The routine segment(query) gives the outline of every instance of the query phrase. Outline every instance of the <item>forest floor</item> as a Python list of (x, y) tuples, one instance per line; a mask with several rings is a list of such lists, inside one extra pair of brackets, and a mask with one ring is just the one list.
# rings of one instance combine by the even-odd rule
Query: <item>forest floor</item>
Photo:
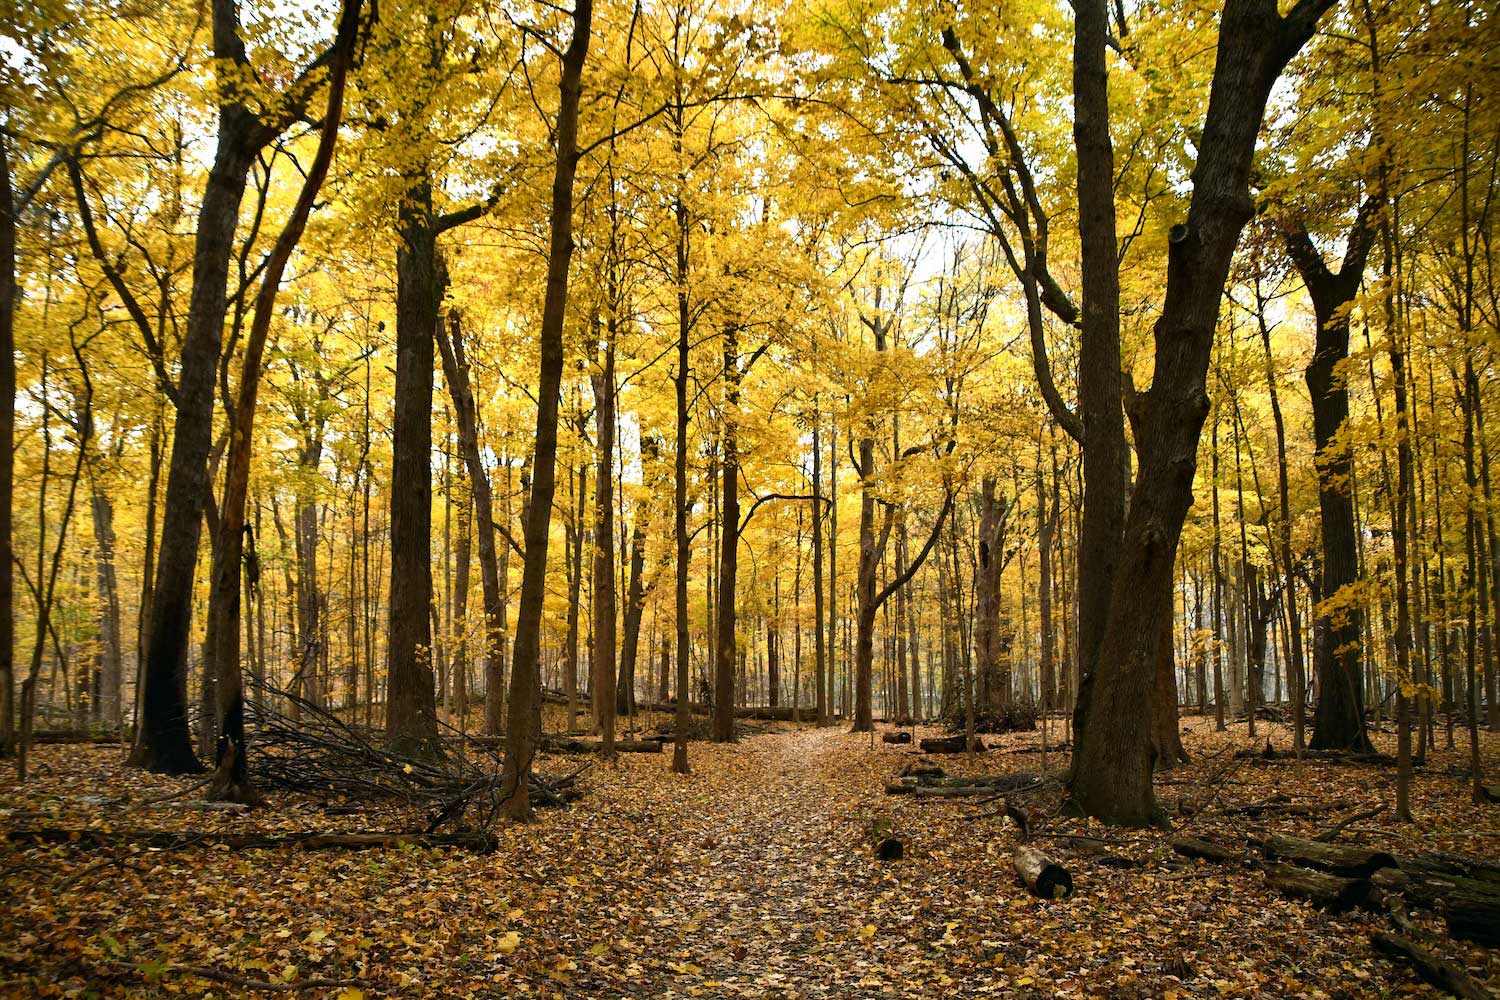
[[(691, 744), (692, 776), (670, 774), (670, 755), (630, 755), (589, 771), (579, 803), (499, 830), (500, 849), (492, 855), (420, 849), (337, 851), (41, 847), (0, 844), (0, 996), (246, 996), (257, 982), (294, 997), (681, 997), (830, 998), (881, 997), (1362, 997), (1443, 995), (1371, 951), (1369, 937), (1387, 918), (1363, 910), (1332, 917), (1272, 892), (1257, 871), (1178, 862), (1161, 832), (1103, 833), (1142, 867), (1120, 871), (1073, 855), (1057, 832), (1089, 829), (1079, 821), (1050, 820), (1037, 844), (1069, 861), (1077, 891), (1066, 900), (1034, 900), (1017, 882), (1009, 862), (1019, 831), (990, 804), (885, 795), (884, 786), (915, 753), (841, 730), (781, 727), (730, 746)], [(1243, 724), (1217, 735), (1208, 719), (1185, 719), (1186, 740), (1196, 763), (1160, 777), (1158, 796), (1174, 810), (1183, 795), (1203, 806), (1194, 818), (1174, 817), (1178, 830), (1230, 838), (1284, 831), (1306, 834), (1391, 797), (1392, 772), (1377, 767), (1233, 761), (1231, 750), (1290, 741), (1273, 725), (1251, 742)], [(203, 809), (192, 797), (135, 809), (113, 801), (128, 794), (138, 802), (189, 784), (125, 770), (118, 746), (43, 746), (34, 751), (35, 778), (18, 788), (8, 766), (0, 785), (0, 827), (228, 830), (380, 828), (380, 815), (333, 816), (313, 797), (276, 795), (269, 809), (243, 815)], [(1500, 807), (1469, 804), (1462, 751), (1439, 751), (1414, 783), (1415, 826), (1402, 828), (1384, 813), (1344, 837), (1387, 849), (1443, 849), (1494, 857), (1500, 846)], [(962, 756), (937, 759), (950, 773), (1036, 770), (1036, 734), (1019, 734), (967, 765)], [(1500, 988), (1500, 953), (1448, 939), (1436, 917), (1413, 914), (1428, 944)], [(1224, 809), (1278, 794), (1339, 807), (1311, 817), (1233, 815)], [(905, 838), (906, 860), (882, 863), (871, 850), (872, 833), (886, 828)], [(1485, 737), (1489, 768), (1500, 767), (1500, 739)], [(543, 771), (570, 769), (575, 759), (543, 761)]]

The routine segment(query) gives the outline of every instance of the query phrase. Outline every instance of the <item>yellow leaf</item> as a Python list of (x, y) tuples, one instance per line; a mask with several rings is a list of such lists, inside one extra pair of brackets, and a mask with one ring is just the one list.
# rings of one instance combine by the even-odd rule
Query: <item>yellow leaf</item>
[(873, 924), (865, 924), (859, 933), (860, 939), (867, 941), (873, 938), (876, 932), (876, 926)]
[(364, 1000), (365, 994), (360, 988), (349, 987), (342, 990), (337, 996), (337, 1000)]
[(520, 934), (514, 931), (509, 931), (501, 937), (497, 945), (499, 952), (506, 955), (512, 954), (518, 948), (520, 941)]

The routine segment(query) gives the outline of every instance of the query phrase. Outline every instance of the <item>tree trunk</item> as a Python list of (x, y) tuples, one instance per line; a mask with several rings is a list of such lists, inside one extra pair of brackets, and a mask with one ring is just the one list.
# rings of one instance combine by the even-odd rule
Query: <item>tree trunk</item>
[(437, 339), (454, 412), (460, 445), (468, 470), (474, 517), (477, 522), (477, 552), (480, 570), (485, 629), (484, 649), (486, 684), (485, 719), (484, 732), (488, 735), (498, 735), (500, 726), (503, 650), (503, 595), (498, 564), (491, 480), (479, 446), (477, 408), (472, 391), (467, 353), (458, 312), (450, 312), (446, 333), (439, 329)]
[(528, 818), (531, 812), (528, 785), (540, 730), (540, 629), (546, 594), (547, 556), (555, 482), (559, 398), (564, 357), (564, 338), (570, 261), (574, 247), (572, 230), (573, 188), (577, 164), (577, 136), (582, 72), (588, 49), (592, 19), (592, 0), (578, 0), (574, 8), (572, 37), (561, 61), (560, 101), (556, 124), (556, 165), (553, 183), (546, 286), (539, 339), (538, 404), (531, 494), (526, 516), (524, 566), (515, 639), (507, 733), (509, 738), (503, 772), (504, 812), (514, 819)]
[[(822, 490), (821, 473), (821, 444), (820, 439), (821, 421), (816, 394), (813, 411), (811, 484), (812, 488), (811, 534), (814, 607), (814, 640), (815, 724), (820, 727), (828, 724), (828, 702), (825, 681), (827, 670), (827, 646), (823, 629), (825, 588), (823, 550), (823, 525), (824, 509), (821, 503)], [(832, 640), (831, 631), (827, 639)]]
[(616, 320), (610, 313), (601, 369), (592, 379), (597, 429), (596, 438), (596, 480), (594, 494), (594, 525), (592, 606), (593, 646), (591, 689), (595, 721), (603, 740), (603, 753), (606, 758), (614, 755), (616, 698), (617, 614), (614, 537), (614, 458), (616, 426), (615, 354)]
[(687, 522), (689, 510), (687, 470), (691, 324), (687, 292), (689, 219), (680, 193), (675, 203), (676, 230), (677, 344), (677, 369), (674, 380), (675, 400), (674, 505), (675, 571), (674, 583), (676, 658), (674, 742), (673, 773), (689, 774), (687, 748), (690, 708), (688, 592), (691, 567)]
[(111, 728), (119, 728), (122, 718), (121, 696), (122, 672), (121, 612), (115, 560), (114, 506), (95, 477), (91, 499), (95, 545), (95, 564), (100, 607), (99, 618), (101, 668), (100, 700), (101, 718)]
[(740, 361), (738, 353), (738, 326), (731, 321), (724, 327), (723, 376), (725, 383), (722, 422), (719, 589), (717, 611), (712, 736), (715, 742), (734, 742), (735, 671), (737, 636), (736, 602), (739, 531), (739, 503), (738, 416), (740, 401)]
[(16, 246), (17, 224), (10, 163), (8, 135), (0, 134), (0, 757), (12, 752), (16, 736), (15, 719), (14, 642), (15, 637), (13, 543), (14, 450), (16, 368), (15, 363), (14, 320), (16, 301)]
[[(1322, 601), (1337, 599), (1344, 588), (1355, 584), (1359, 576), (1355, 520), (1350, 492), (1354, 458), (1341, 435), (1348, 420), (1348, 390), (1337, 368), (1347, 357), (1350, 325), (1348, 307), (1358, 293), (1366, 259), (1374, 237), (1374, 215), (1381, 201), (1373, 196), (1365, 201), (1347, 238), (1342, 268), (1337, 273), (1330, 271), (1304, 229), (1296, 228), (1286, 234), (1287, 249), (1313, 301), (1317, 330), (1314, 357), (1305, 374), (1312, 403), (1322, 545)], [(1365, 731), (1360, 606), (1353, 601), (1336, 616), (1318, 614), (1316, 623), (1323, 640), (1315, 645), (1314, 666), (1318, 679), (1318, 705), (1310, 748), (1367, 751), (1371, 747)]]

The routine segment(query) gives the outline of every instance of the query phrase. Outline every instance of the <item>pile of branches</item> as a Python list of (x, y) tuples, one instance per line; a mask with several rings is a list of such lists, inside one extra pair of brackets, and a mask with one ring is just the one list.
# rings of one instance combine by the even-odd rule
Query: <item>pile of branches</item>
[[(383, 746), (382, 735), (344, 721), (327, 710), (296, 695), (263, 685), (247, 705), (248, 738), (252, 749), (248, 763), (251, 781), (260, 788), (340, 796), (357, 801), (380, 800), (428, 810), (428, 834), (448, 824), (458, 829), (489, 830), (498, 820), (501, 801), (501, 757), (499, 751), (482, 745), (439, 723), (445, 738), (417, 753), (400, 753)], [(530, 801), (535, 806), (558, 806), (577, 799), (576, 779), (591, 765), (592, 761), (565, 776), (555, 779), (532, 773), (529, 782)], [(295, 706), (299, 717), (295, 719), (278, 706)]]

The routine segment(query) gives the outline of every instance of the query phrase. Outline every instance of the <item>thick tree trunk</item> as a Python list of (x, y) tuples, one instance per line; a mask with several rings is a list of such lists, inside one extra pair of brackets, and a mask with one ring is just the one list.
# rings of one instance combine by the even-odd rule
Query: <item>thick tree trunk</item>
[[(201, 772), (202, 766), (194, 754), (187, 719), (187, 653), (193, 591), (204, 502), (211, 488), (207, 466), (213, 431), (214, 382), (218, 367), (225, 313), (228, 264), (248, 171), (264, 135), (253, 113), (235, 103), (220, 106), (217, 147), (199, 211), (188, 319), (181, 352), (176, 416), (163, 512), (144, 676), (140, 741), (131, 761), (156, 773), (177, 774)], [(226, 30), (237, 48), (232, 3), (215, 2), (215, 52), (222, 58), (232, 54), (220, 34)], [(223, 17), (231, 18), (227, 29), (219, 24)]]
[(853, 732), (870, 732), (873, 728), (872, 696), (873, 635), (876, 610), (876, 576), (886, 539), (884, 531), (877, 536), (875, 521), (876, 507), (874, 472), (874, 441), (867, 436), (859, 441), (859, 472), (861, 483), (859, 538), (859, 560), (857, 570), (856, 631), (854, 655), (855, 695)]
[(1120, 357), (1119, 289), (1113, 152), (1110, 131), (1106, 46), (1109, 30), (1106, 0), (1080, 0), (1075, 6), (1074, 63), (1074, 139), (1077, 157), (1077, 186), (1082, 286), (1080, 354), (1078, 372), (1078, 406), (1083, 428), (1083, 509), (1078, 542), (1078, 657), (1080, 680), (1074, 712), (1074, 732), (1084, 727), (1094, 686), (1099, 648), (1104, 639), (1124, 522), (1130, 460), (1121, 405), (1123, 386)]
[(1248, 190), (1250, 165), (1268, 96), (1287, 61), (1303, 46), (1332, 0), (1302, 0), (1283, 18), (1270, 0), (1227, 0), (1221, 19), (1217, 59), (1186, 221), (1171, 229), (1166, 296), (1155, 330), (1154, 380), (1150, 390), (1137, 400), (1144, 437), (1137, 443), (1141, 464), (1131, 498), (1091, 694), (1084, 708), (1084, 725), (1076, 731), (1071, 801), (1083, 813), (1113, 823), (1140, 825), (1164, 822), (1151, 785), (1155, 754), (1149, 719), (1140, 707), (1149, 704), (1166, 606), (1160, 597), (1171, 585), (1177, 546), (1190, 505), (1201, 428), (1209, 410), (1206, 379), (1224, 286), (1240, 233), (1253, 212)]
[(556, 124), (556, 167), (553, 182), (546, 285), (539, 338), (538, 403), (532, 486), (526, 517), (524, 567), (515, 639), (507, 733), (509, 738), (502, 777), (505, 815), (519, 819), (531, 816), (528, 785), (540, 730), (540, 629), (546, 594), (547, 557), (555, 482), (559, 398), (564, 357), (564, 336), (570, 263), (574, 246), (572, 231), (573, 187), (577, 164), (577, 136), (582, 71), (587, 54), (592, 22), (592, 0), (578, 0), (574, 8), (572, 37), (561, 61), (560, 101)]

